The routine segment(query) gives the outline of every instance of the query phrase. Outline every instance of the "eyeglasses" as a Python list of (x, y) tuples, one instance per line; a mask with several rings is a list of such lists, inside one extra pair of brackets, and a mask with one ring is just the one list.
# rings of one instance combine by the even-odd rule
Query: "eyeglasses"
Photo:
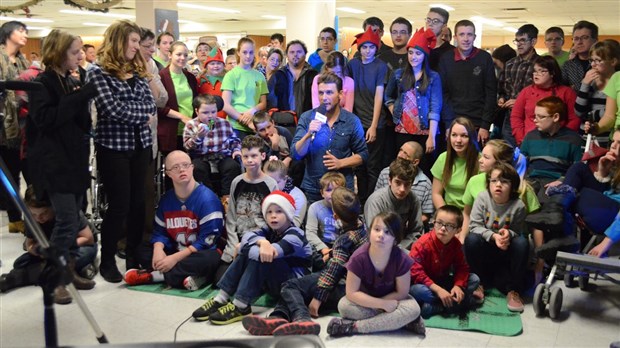
[(531, 41), (531, 39), (516, 39), (512, 41), (514, 45), (524, 44)]
[(319, 41), (334, 41), (334, 38), (330, 36), (328, 37), (319, 37)]
[(399, 31), (395, 30), (394, 30), (390, 32), (392, 33), (391, 34), (395, 36), (398, 35), (406, 36), (410, 33), (408, 31), (404, 30)]
[(544, 41), (549, 43), (552, 42), (558, 42), (563, 41), (563, 38), (559, 37), (555, 37), (557, 38), (549, 38)]
[(427, 17), (425, 20), (427, 24), (431, 25), (435, 25), (442, 24), (445, 22), (437, 18), (431, 18)]
[(433, 224), (435, 229), (439, 230), (443, 227), (445, 228), (447, 232), (451, 233), (455, 231), (458, 227), (456, 225), (444, 223), (443, 222), (435, 221)]
[(176, 173), (180, 173), (182, 169), (183, 170), (186, 170), (192, 166), (194, 165), (191, 163), (189, 163), (185, 162), (187, 163), (182, 163), (175, 165), (170, 168), (167, 168), (166, 171)]
[(589, 59), (590, 65), (592, 65), (597, 64), (597, 65), (602, 63), (604, 60), (599, 58), (597, 59)]
[(552, 117), (552, 115), (545, 115), (535, 114), (534, 117), (537, 120), (543, 120), (547, 118)]
[(573, 37), (572, 41), (573, 40), (575, 42), (585, 41), (590, 39), (592, 37), (588, 35), (584, 35), (580, 37)]
[(490, 179), (490, 185), (495, 185), (500, 184), (504, 186), (506, 186), (510, 184), (510, 181), (506, 179)]
[(549, 73), (549, 70), (545, 69), (541, 69), (537, 70), (535, 70), (534, 69), (533, 74), (543, 75)]
[(152, 50), (150, 49), (154, 48), (154, 45), (152, 44), (150, 45), (139, 45), (143, 48), (147, 50)]

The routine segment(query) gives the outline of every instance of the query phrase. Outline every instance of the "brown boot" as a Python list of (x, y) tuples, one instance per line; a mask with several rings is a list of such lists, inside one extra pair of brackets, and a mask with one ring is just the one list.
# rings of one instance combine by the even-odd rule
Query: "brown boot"
[(72, 302), (72, 298), (70, 293), (68, 291), (65, 286), (59, 285), (61, 286), (56, 287), (54, 291), (54, 302), (57, 304), (68, 304)]
[(74, 259), (70, 259), (69, 264), (68, 266), (72, 273), (73, 277), (73, 283), (77, 290), (89, 290), (95, 287), (96, 282), (92, 280), (83, 277), (79, 275), (75, 268), (75, 261)]

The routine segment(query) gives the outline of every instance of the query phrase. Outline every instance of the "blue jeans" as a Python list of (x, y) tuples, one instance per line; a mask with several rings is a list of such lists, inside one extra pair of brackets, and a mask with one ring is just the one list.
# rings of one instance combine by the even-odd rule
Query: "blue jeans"
[[(277, 303), (274, 310), (269, 317), (277, 317), (286, 319), (290, 321), (312, 321), (308, 307), (313, 298), (321, 272), (316, 272), (300, 278), (291, 279), (285, 282), (282, 286), (280, 294), (281, 298)], [(327, 300), (321, 305), (321, 309), (329, 308), (333, 309), (337, 309), (338, 302), (345, 294), (345, 288), (341, 285), (336, 285), (331, 292)]]
[[(439, 297), (427, 286), (423, 284), (415, 284), (410, 287), (409, 293), (420, 305), (423, 303), (440, 303)], [(478, 287), (480, 283), (479, 277), (474, 273), (470, 273), (466, 289), (464, 289), (465, 297), (463, 303), (467, 305), (470, 303), (472, 294)], [(435, 283), (449, 292), (450, 292), (454, 285), (454, 281), (453, 277), (448, 277)]]
[(270, 263), (265, 263), (249, 259), (247, 255), (247, 250), (245, 247), (231, 264), (217, 285), (222, 290), (244, 303), (250, 304), (255, 300), (263, 293), (263, 289), (266, 289), (267, 293), (275, 298), (279, 297), (282, 284), (294, 276), (287, 262), (282, 258), (274, 260)]
[(82, 246), (78, 247), (75, 258), (75, 268), (78, 273), (85, 267), (90, 264), (92, 264), (95, 260), (98, 250), (97, 244), (90, 245)]
[(481, 235), (473, 233), (469, 233), (465, 240), (464, 247), (467, 261), (470, 266), (471, 271), (477, 274), (484, 285), (489, 286), (492, 282), (501, 292), (506, 293), (513, 290), (521, 294), (525, 285), (525, 276), (529, 251), (529, 244), (527, 239), (521, 235), (512, 238), (509, 246), (506, 251), (499, 249), (494, 242), (487, 242)]

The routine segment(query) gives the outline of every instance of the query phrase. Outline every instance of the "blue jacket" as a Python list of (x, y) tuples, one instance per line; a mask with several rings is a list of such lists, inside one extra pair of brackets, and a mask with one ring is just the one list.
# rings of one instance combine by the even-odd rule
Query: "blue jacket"
[[(439, 74), (431, 70), (427, 70), (430, 77), (430, 82), (425, 93), (419, 93), (420, 83), (419, 79), (415, 84), (418, 112), (421, 122), (422, 129), (429, 129), (429, 120), (435, 120), (439, 122), (443, 102), (441, 80)], [(403, 69), (397, 69), (391, 76), (384, 92), (385, 105), (388, 106), (394, 104), (394, 107), (392, 115), (394, 124), (399, 125), (402, 114), (402, 105), (404, 100), (405, 94), (401, 84)]]

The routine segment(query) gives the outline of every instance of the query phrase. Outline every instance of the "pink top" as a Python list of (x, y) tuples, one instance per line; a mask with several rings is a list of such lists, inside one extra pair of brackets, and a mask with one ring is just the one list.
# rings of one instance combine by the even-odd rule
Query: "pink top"
[(539, 100), (549, 96), (556, 96), (563, 100), (567, 106), (568, 114), (568, 120), (565, 124), (566, 127), (577, 132), (580, 127), (581, 121), (577, 116), (574, 108), (576, 100), (576, 93), (572, 88), (562, 85), (552, 87), (548, 89), (543, 89), (533, 84), (526, 87), (519, 93), (511, 113), (510, 120), (512, 128), (512, 133), (519, 147), (526, 134), (536, 128), (534, 121), (535, 108), (536, 104)]
[[(346, 75), (343, 82), (343, 89), (344, 97), (341, 101), (339, 105), (349, 112), (353, 112), (354, 94), (354, 80)], [(312, 85), (311, 93), (312, 99), (312, 107), (317, 108), (320, 104), (318, 93), (318, 80), (320, 74), (315, 76)]]

